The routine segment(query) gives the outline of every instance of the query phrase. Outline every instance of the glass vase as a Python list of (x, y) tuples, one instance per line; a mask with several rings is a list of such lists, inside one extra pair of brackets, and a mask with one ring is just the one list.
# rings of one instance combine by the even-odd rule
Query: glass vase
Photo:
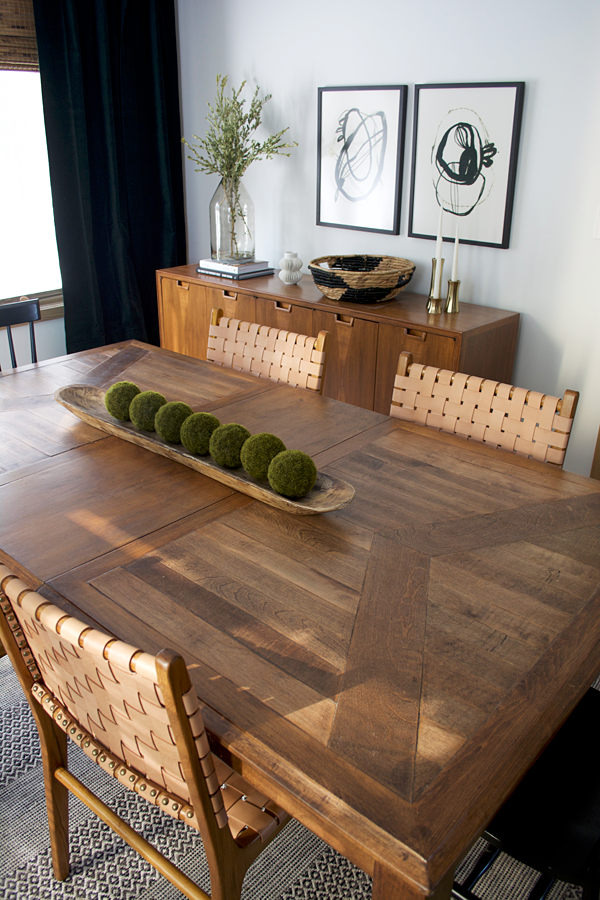
[(211, 258), (218, 260), (230, 259), (237, 260), (253, 260), (255, 255), (254, 218), (254, 204), (241, 180), (237, 186), (225, 183), (222, 178), (210, 202), (209, 209), (210, 214)]

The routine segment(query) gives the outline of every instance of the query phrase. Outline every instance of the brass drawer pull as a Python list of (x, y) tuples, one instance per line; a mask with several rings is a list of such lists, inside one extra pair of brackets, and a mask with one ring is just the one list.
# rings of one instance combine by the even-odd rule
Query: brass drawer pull
[(335, 314), (335, 319), (336, 323), (337, 323), (351, 327), (354, 325), (354, 317), (342, 315), (343, 314)]
[(237, 293), (226, 291), (228, 290), (223, 290), (222, 292), (222, 296), (227, 299), (233, 300), (237, 300)]
[(404, 330), (405, 336), (415, 338), (413, 339), (419, 340), (424, 342), (427, 336), (427, 332), (422, 332), (411, 329), (405, 328)]
[(188, 282), (183, 282), (178, 280), (177, 282), (177, 286), (182, 289), (185, 290), (189, 290), (190, 286)]
[(273, 301), (275, 309), (288, 313), (292, 313), (292, 304), (286, 304), (280, 301)]

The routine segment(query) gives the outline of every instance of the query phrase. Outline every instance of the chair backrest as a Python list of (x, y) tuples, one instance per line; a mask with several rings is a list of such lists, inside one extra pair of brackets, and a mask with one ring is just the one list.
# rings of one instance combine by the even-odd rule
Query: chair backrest
[[(180, 818), (203, 830), (195, 811), (206, 810), (208, 797), (218, 828), (224, 828), (228, 821), (197, 697), (188, 680), (179, 696), (175, 696), (173, 686), (155, 657), (90, 627), (56, 607), (15, 577), (4, 566), (0, 566), (0, 577), (5, 597), (0, 599), (1, 608), (33, 678), (32, 694), (51, 714), (62, 730), (104, 769), (124, 784), (176, 818)], [(190, 760), (176, 732), (191, 732), (196, 756), (202, 774), (189, 780)], [(177, 709), (184, 711), (177, 717)]]
[(110, 775), (160, 809), (200, 831), (209, 869), (213, 898), (240, 900), (243, 878), (250, 864), (287, 823), (291, 816), (210, 750), (199, 704), (183, 658), (169, 649), (153, 656), (89, 626), (56, 607), (0, 564), (0, 635), (32, 709), (41, 743), (54, 876), (64, 880), (69, 870), (67, 790), (72, 792), (191, 900), (210, 900), (209, 896), (123, 820), (70, 772), (67, 763), (66, 735)]
[(0, 328), (6, 328), (12, 368), (17, 368), (15, 352), (11, 327), (17, 325), (29, 323), (31, 355), (31, 363), (37, 362), (37, 356), (34, 327), (33, 323), (41, 319), (39, 299), (30, 300), (26, 297), (22, 297), (19, 301), (7, 304), (0, 304)]
[(412, 354), (404, 351), (400, 354), (389, 415), (405, 420), (454, 434), (526, 457), (530, 457), (562, 467), (580, 393), (567, 390), (562, 399), (482, 378), (413, 363)]
[(207, 359), (215, 363), (275, 381), (321, 393), (323, 388), (329, 333), (322, 330), (316, 338), (223, 316), (223, 311), (216, 308), (212, 310), (208, 342)]

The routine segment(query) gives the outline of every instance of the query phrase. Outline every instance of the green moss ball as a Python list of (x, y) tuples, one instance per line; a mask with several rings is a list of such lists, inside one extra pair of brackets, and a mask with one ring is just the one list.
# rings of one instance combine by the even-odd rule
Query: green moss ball
[(275, 492), (291, 499), (299, 499), (306, 495), (315, 485), (317, 477), (317, 469), (311, 457), (299, 450), (286, 450), (274, 457), (269, 466), (268, 473), (268, 480), (271, 487)]
[(209, 443), (212, 434), (221, 424), (218, 418), (210, 413), (199, 412), (193, 414), (186, 419), (181, 427), (180, 438), (183, 445), (190, 452), (202, 456), (209, 454)]
[(155, 430), (160, 437), (164, 440), (171, 443), (177, 444), (181, 443), (180, 434), (182, 425), (187, 418), (193, 414), (193, 411), (189, 405), (180, 401), (172, 401), (166, 403), (159, 408), (155, 416)]
[(211, 434), (209, 445), (209, 452), (217, 464), (227, 468), (238, 468), (241, 464), (240, 454), (243, 444), (250, 436), (250, 432), (245, 427), (235, 423), (221, 425)]
[(124, 381), (113, 384), (106, 392), (105, 397), (105, 406), (110, 415), (119, 420), (124, 421), (129, 421), (130, 417), (129, 410), (130, 404), (134, 397), (140, 393), (140, 389), (136, 384), (127, 381)]
[(257, 433), (248, 438), (243, 445), (241, 451), (241, 464), (248, 475), (259, 481), (266, 481), (270, 463), (275, 456), (286, 449), (285, 445), (279, 437), (269, 433)]
[(166, 398), (160, 393), (153, 391), (143, 391), (136, 395), (131, 402), (129, 409), (130, 418), (133, 424), (140, 430), (150, 432), (155, 430), (155, 416), (159, 408), (167, 403)]

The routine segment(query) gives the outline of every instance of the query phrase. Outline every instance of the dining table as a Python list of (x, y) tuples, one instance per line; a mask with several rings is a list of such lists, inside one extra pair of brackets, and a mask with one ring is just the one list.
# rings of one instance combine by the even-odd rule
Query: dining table
[[(1, 373), (0, 391), (0, 561), (35, 590), (71, 614), (150, 653), (169, 647), (184, 656), (214, 750), (303, 824), (373, 878), (373, 900), (448, 899), (456, 866), (600, 673), (600, 482), (475, 442), (185, 356), (134, 340), (76, 353)], [(53, 399), (56, 390), (73, 384), (105, 389), (123, 379), (258, 433), (275, 433), (288, 447), (309, 453), (320, 472), (353, 485), (355, 495), (345, 507), (309, 516), (279, 509), (189, 467), (85, 422)]]

